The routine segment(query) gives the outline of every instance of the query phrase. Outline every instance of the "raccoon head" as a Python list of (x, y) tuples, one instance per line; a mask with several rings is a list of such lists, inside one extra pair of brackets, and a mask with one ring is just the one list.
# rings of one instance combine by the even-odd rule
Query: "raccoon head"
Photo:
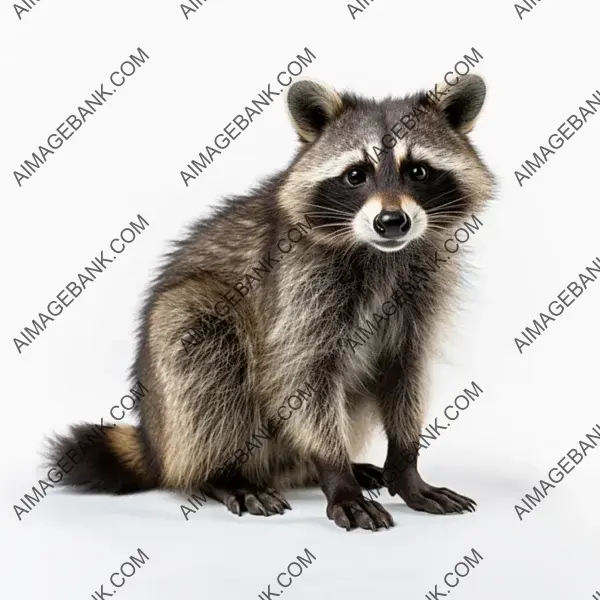
[(297, 222), (307, 217), (313, 223), (310, 238), (330, 246), (366, 245), (382, 252), (398, 251), (420, 237), (447, 230), (480, 209), (492, 194), (493, 178), (466, 137), (481, 110), (487, 89), (479, 76), (470, 74), (462, 77), (453, 85), (436, 86), (436, 100), (423, 92), (401, 99), (387, 98), (379, 102), (347, 93), (339, 93), (317, 82), (306, 80), (296, 82), (288, 89), (287, 104), (291, 120), (299, 136), (302, 146), (281, 187), (278, 201), (288, 217)]

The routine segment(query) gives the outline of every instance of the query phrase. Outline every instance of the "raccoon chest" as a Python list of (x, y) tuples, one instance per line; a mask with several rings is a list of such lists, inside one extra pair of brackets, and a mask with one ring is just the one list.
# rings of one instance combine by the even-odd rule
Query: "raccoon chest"
[(379, 349), (388, 342), (400, 337), (402, 321), (401, 309), (391, 300), (393, 290), (389, 289), (375, 295), (368, 302), (364, 304), (357, 310), (352, 334), (355, 341), (363, 346)]
[(402, 335), (402, 316), (396, 306), (386, 301), (384, 296), (383, 300), (376, 300), (362, 307), (357, 313), (356, 318), (349, 330), (345, 341), (349, 350), (348, 355), (357, 373), (368, 377), (376, 366), (378, 358), (385, 347), (398, 345)]

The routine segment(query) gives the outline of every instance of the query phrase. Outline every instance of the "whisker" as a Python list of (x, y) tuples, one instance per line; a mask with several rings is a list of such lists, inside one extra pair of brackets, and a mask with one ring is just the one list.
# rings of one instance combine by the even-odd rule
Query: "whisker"
[(465, 197), (461, 197), (433, 209), (426, 211), (428, 215), (433, 215), (437, 213), (442, 212), (451, 207), (465, 200), (467, 198)]
[[(466, 194), (461, 196), (458, 198), (451, 200), (451, 201), (441, 205), (440, 207), (435, 207), (428, 212), (434, 212), (437, 210), (443, 209), (444, 207), (449, 206), (458, 202), (474, 196), (477, 195), (474, 193), (469, 193), (471, 194)], [(423, 205), (423, 208), (425, 208), (430, 201)], [(441, 196), (437, 198), (439, 199)]]
[(337, 231), (330, 235), (326, 235), (324, 236), (326, 240), (331, 240), (347, 235), (352, 232), (352, 228), (345, 224), (340, 224), (334, 223), (336, 224), (327, 224), (315, 227), (315, 229), (320, 229), (326, 227), (336, 227), (340, 228), (340, 231)]
[(434, 185), (444, 177), (450, 175), (450, 173), (443, 171), (440, 175), (432, 184), (433, 185)]
[(440, 216), (457, 216), (466, 217), (470, 215), (462, 209), (455, 208), (450, 210), (441, 210), (434, 213), (427, 213), (428, 219), (434, 219)]
[(451, 218), (446, 216), (444, 216), (439, 219), (431, 220), (428, 223), (432, 225), (442, 225), (440, 226), (446, 227), (450, 226), (454, 224), (456, 220), (456, 216)]
[(348, 226), (346, 224), (342, 223), (328, 223), (326, 224), (322, 224), (315, 227), (314, 229), (318, 229), (326, 227), (343, 227), (344, 225)]
[(305, 214), (333, 213), (347, 215), (352, 215), (352, 212), (348, 211), (342, 211), (335, 209), (334, 209), (327, 207), (319, 207), (320, 210), (316, 211), (311, 211)]
[[(348, 208), (349, 207), (340, 200), (333, 198), (329, 196), (324, 196), (325, 199), (329, 201), (334, 203), (337, 207), (338, 206), (347, 210)], [(324, 207), (319, 207), (322, 208), (326, 208)]]
[(423, 204), (423, 208), (435, 201), (449, 194), (454, 192), (457, 188), (455, 186), (454, 188), (443, 193), (435, 197), (430, 199), (426, 202)]
[(341, 214), (343, 213), (338, 214), (332, 213), (318, 212), (314, 212), (312, 213), (304, 213), (309, 216), (322, 217), (334, 217), (336, 218), (345, 217), (349, 220), (351, 220), (355, 216), (349, 213), (347, 214)]

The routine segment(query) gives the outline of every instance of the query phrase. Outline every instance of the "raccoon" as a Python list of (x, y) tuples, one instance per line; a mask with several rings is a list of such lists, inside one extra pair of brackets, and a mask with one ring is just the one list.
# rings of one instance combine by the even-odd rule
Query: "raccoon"
[[(361, 490), (385, 487), (413, 509), (430, 513), (459, 513), (476, 509), (474, 500), (446, 488), (429, 485), (419, 476), (417, 455), (427, 396), (427, 372), (440, 335), (456, 305), (460, 257), (439, 264), (433, 275), (420, 276), (462, 218), (479, 214), (493, 194), (495, 179), (467, 138), (483, 106), (487, 88), (481, 78), (470, 73), (451, 86), (442, 85), (435, 101), (425, 92), (377, 101), (309, 80), (299, 80), (290, 86), (285, 102), (300, 145), (287, 168), (264, 181), (248, 195), (229, 198), (208, 217), (198, 221), (168, 255), (149, 291), (142, 311), (137, 354), (130, 376), (149, 390), (139, 403), (139, 426), (114, 426), (94, 444), (62, 482), (83, 490), (122, 494), (159, 488), (208, 494), (236, 514), (275, 515), (291, 508), (282, 492), (286, 488), (320, 485), (327, 500), (326, 516), (342, 528), (379, 530), (395, 525), (390, 513)], [(383, 427), (388, 443), (384, 467), (354, 462), (375, 427)], [(52, 463), (84, 439), (93, 425), (72, 426), (70, 433), (53, 439), (49, 457)], [(355, 335), (387, 301), (397, 310), (358, 343)], [(307, 223), (305, 234), (287, 253), (280, 241), (297, 223)], [(280, 412), (283, 400), (308, 387), (313, 393), (294, 411)], [(419, 116), (401, 135), (393, 127), (408, 113)], [(244, 279), (252, 265), (265, 264), (258, 283)], [(248, 445), (256, 431), (268, 432), (259, 443)]]

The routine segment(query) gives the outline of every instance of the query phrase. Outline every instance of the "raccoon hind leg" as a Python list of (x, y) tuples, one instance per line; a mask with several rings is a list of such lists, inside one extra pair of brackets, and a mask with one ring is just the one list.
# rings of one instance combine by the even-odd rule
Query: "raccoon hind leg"
[(155, 302), (150, 315), (147, 370), (153, 373), (153, 386), (160, 401), (160, 436), (156, 444), (160, 456), (163, 487), (188, 491), (198, 490), (227, 463), (260, 422), (260, 413), (252, 385), (255, 369), (251, 344), (252, 317), (246, 305), (225, 316), (216, 315), (214, 307), (228, 288), (208, 274), (180, 283), (162, 292)]

